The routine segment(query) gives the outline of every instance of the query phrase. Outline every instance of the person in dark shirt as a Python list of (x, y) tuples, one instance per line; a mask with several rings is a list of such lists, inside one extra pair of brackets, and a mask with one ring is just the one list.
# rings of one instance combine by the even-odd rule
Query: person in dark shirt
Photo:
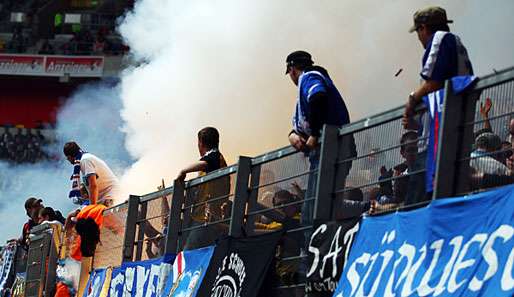
[(28, 249), (29, 243), (29, 239), (30, 231), (33, 227), (38, 225), (38, 219), (40, 210), (44, 207), (42, 203), (42, 200), (34, 197), (31, 197), (26, 200), (24, 207), (25, 206), (26, 213), (29, 218), (29, 220), (23, 225), (21, 241), (22, 248)]
[[(190, 199), (194, 205), (191, 210), (191, 216), (192, 220), (190, 226), (192, 228), (198, 227), (207, 223), (221, 220), (223, 216), (222, 205), (227, 202), (230, 189), (230, 177), (225, 176), (198, 186), (196, 190), (188, 191), (187, 195), (191, 195)], [(197, 172), (202, 176), (219, 169), (227, 166), (225, 159), (219, 150), (219, 133), (216, 128), (210, 127), (202, 128), (198, 133), (198, 149), (201, 157), (199, 161), (193, 163), (181, 170), (177, 178), (178, 181), (184, 181), (188, 173)], [(184, 249), (194, 249), (206, 246), (213, 243), (219, 237), (220, 233), (224, 233), (224, 226), (219, 225), (210, 225), (192, 230), (187, 238)], [(225, 200), (218, 198), (226, 196)], [(209, 202), (211, 199), (216, 201)]]

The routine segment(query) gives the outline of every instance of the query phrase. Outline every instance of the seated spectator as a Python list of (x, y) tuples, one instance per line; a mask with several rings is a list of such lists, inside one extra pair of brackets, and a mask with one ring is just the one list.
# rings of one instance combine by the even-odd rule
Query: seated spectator
[(360, 217), (363, 213), (369, 212), (373, 210), (373, 205), (376, 203), (375, 200), (367, 201), (363, 201), (364, 196), (362, 190), (358, 188), (346, 187), (342, 193), (338, 193), (334, 199), (333, 208), (333, 217), (337, 220), (342, 220), (356, 217)]
[(509, 175), (508, 168), (498, 160), (499, 154), (494, 153), (500, 151), (502, 145), (500, 137), (492, 133), (486, 132), (478, 136), (475, 141), (476, 150), (471, 153), (471, 160), (470, 165), (475, 171), (479, 173), (499, 175)]
[(414, 131), (408, 131), (402, 135), (400, 142), (400, 154), (405, 161), (388, 170), (383, 166), (381, 169), (381, 176), (378, 181), (383, 180), (380, 184), (377, 201), (380, 205), (398, 205), (402, 203), (409, 205), (423, 200), (424, 192), (423, 185), (424, 183), (423, 178), (424, 174), (418, 171), (417, 165), (418, 151), (418, 133)]
[[(498, 140), (493, 133), (485, 134), (480, 135), (480, 146), (483, 147), (481, 151), (478, 150), (478, 138), (477, 141), (477, 151), (472, 153), (472, 158), (474, 157), (478, 159), (472, 159), (470, 163), (471, 169), (471, 184), (473, 190), (495, 187), (514, 183), (514, 156), (512, 153), (514, 150), (514, 144), (512, 141), (514, 138), (514, 119), (510, 121), (509, 130), (509, 138), (511, 142), (511, 150), (504, 150), (505, 154), (505, 163), (504, 168), (502, 163), (493, 158), (493, 155), (487, 155), (482, 151), (487, 151), (487, 147), (494, 146), (494, 142), (498, 142)], [(475, 160), (482, 159), (487, 158), (484, 162), (472, 162)], [(484, 170), (480, 170), (476, 167), (485, 167)], [(504, 149), (506, 149), (507, 145), (503, 145)]]
[[(196, 228), (210, 222), (217, 221), (222, 219), (222, 205), (229, 199), (218, 199), (213, 202), (207, 202), (212, 198), (217, 198), (229, 195), (230, 189), (230, 177), (227, 176), (210, 182), (206, 184), (201, 185), (196, 193), (191, 193), (192, 203), (198, 205), (193, 207), (191, 216), (192, 220), (190, 227), (195, 229), (189, 232), (184, 249), (194, 249), (212, 244), (223, 231), (220, 225), (209, 225), (202, 228)], [(202, 175), (227, 166), (225, 159), (219, 150), (219, 132), (214, 127), (208, 127), (201, 129), (198, 133), (198, 149), (201, 157), (199, 161), (193, 163), (181, 170), (177, 178), (178, 181), (184, 181), (188, 173), (198, 172)]]

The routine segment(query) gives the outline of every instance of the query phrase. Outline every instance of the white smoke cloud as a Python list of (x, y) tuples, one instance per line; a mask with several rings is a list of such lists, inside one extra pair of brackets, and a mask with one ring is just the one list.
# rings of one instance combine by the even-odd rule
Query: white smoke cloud
[[(121, 95), (124, 105), (122, 113), (127, 134), (127, 147), (136, 161), (123, 178), (126, 192), (139, 193), (150, 192), (163, 176), (169, 185), (180, 167), (198, 158), (195, 133), (204, 126), (211, 125), (219, 128), (221, 135), (221, 150), (232, 163), (238, 155), (255, 155), (286, 144), (297, 90), (284, 74), (286, 55), (293, 50), (305, 49), (313, 55), (315, 62), (326, 67), (346, 100), (353, 120), (400, 105), (418, 83), (420, 59), (423, 52), (416, 35), (406, 32), (412, 23), (412, 12), (429, 5), (440, 5), (446, 7), (449, 17), (455, 20), (452, 30), (458, 33), (469, 50), (477, 74), (489, 73), (493, 67), (501, 68), (513, 63), (512, 43), (499, 36), (514, 36), (514, 30), (508, 12), (514, 10), (514, 2), (508, 0), (496, 1), (494, 5), (483, 1), (370, 1), (309, 1), (305, 0), (285, 1), (264, 0), (251, 2), (233, 0), (217, 1), (141, 0), (121, 24), (120, 29), (135, 58), (146, 62), (143, 66), (127, 71), (122, 78)], [(400, 76), (393, 77), (399, 68), (404, 68)]]

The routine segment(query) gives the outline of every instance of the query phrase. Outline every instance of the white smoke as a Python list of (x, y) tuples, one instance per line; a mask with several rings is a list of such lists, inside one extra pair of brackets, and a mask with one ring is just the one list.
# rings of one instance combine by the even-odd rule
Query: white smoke
[[(416, 36), (407, 32), (412, 23), (413, 11), (431, 5), (440, 5), (447, 8), (449, 17), (455, 21), (451, 29), (460, 35), (469, 51), (477, 73), (484, 74), (513, 64), (512, 41), (502, 37), (514, 36), (514, 26), (508, 13), (514, 10), (514, 1), (505, 0), (492, 3), (478, 0), (468, 1), (373, 1), (369, 0), (337, 1), (310, 1), (306, 0), (284, 1), (265, 0), (257, 1), (203, 1), (141, 0), (121, 24), (120, 29), (135, 58), (145, 62), (142, 66), (128, 71), (123, 75), (121, 87), (124, 106), (122, 113), (127, 134), (127, 148), (137, 161), (123, 178), (126, 192), (139, 193), (149, 192), (163, 176), (169, 185), (180, 167), (198, 158), (196, 147), (196, 132), (205, 125), (217, 126), (221, 134), (221, 150), (232, 163), (238, 155), (255, 155), (286, 144), (297, 89), (284, 74), (286, 55), (293, 50), (304, 49), (311, 52), (316, 63), (326, 67), (343, 95), (354, 120), (402, 104), (419, 82), (420, 61), (423, 51)], [(404, 68), (400, 76), (393, 77), (399, 68)]]
[[(132, 161), (124, 147), (125, 134), (120, 131), (122, 123), (119, 112), (121, 105), (118, 88), (115, 82), (101, 82), (82, 86), (69, 98), (58, 114), (56, 132), (57, 143), (47, 149), (50, 155), (61, 157), (63, 143), (70, 140), (75, 140), (86, 150), (95, 154), (107, 161), (118, 175), (122, 175), (123, 171)], [(35, 164), (25, 164), (12, 166), (4, 162), (0, 162), (0, 215), (3, 219), (0, 228), (0, 243), (8, 239), (20, 237), (23, 223), (28, 219), (25, 214), (24, 203), (25, 199), (33, 196), (43, 199), (44, 206), (50, 206), (66, 215), (74, 206), (68, 198), (71, 185), (69, 180), (73, 168), (64, 158), (59, 161), (48, 161)]]
[[(77, 95), (61, 112), (59, 118), (59, 135), (62, 140), (76, 139), (87, 150), (106, 160), (121, 175), (125, 194), (141, 194), (152, 191), (163, 177), (169, 186), (180, 168), (199, 157), (196, 146), (196, 132), (206, 125), (218, 127), (221, 134), (221, 150), (232, 164), (240, 154), (252, 156), (286, 145), (297, 90), (285, 74), (285, 56), (293, 50), (302, 49), (311, 52), (316, 63), (326, 67), (344, 97), (353, 120), (391, 108), (403, 103), (419, 81), (418, 74), (423, 51), (415, 35), (406, 33), (412, 22), (412, 12), (429, 5), (442, 5), (455, 22), (451, 27), (461, 38), (468, 49), (477, 74), (485, 74), (514, 64), (513, 44), (514, 26), (510, 13), (514, 10), (514, 0), (483, 1), (478, 0), (432, 1), (399, 0), (395, 1), (350, 0), (236, 1), (138, 0), (134, 10), (123, 19), (119, 28), (139, 65), (122, 72), (120, 86), (89, 87), (84, 95)], [(7, 219), (0, 230), (0, 240), (19, 235), (24, 219), (23, 200), (30, 195), (42, 196), (48, 204), (64, 210), (71, 207), (67, 199), (70, 165), (63, 162), (56, 165), (44, 164), (11, 168), (0, 165), (1, 172), (21, 185), (0, 194), (3, 207), (0, 212)], [(400, 67), (404, 71), (397, 77), (393, 76)], [(130, 163), (128, 171), (122, 170)]]

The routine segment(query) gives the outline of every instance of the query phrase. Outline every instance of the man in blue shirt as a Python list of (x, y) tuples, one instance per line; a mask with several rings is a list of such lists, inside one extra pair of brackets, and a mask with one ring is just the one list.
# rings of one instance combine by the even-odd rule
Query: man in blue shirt
[[(314, 203), (312, 199), (315, 195), (317, 172), (320, 153), (318, 143), (324, 124), (340, 126), (350, 123), (349, 114), (342, 97), (332, 81), (326, 69), (315, 65), (310, 54), (304, 51), (294, 51), (286, 57), (286, 72), (290, 77), (292, 81), (298, 88), (298, 95), (295, 112), (292, 123), (293, 128), (289, 135), (289, 140), (292, 146), (308, 155), (310, 164), (310, 171), (305, 199), (310, 199), (303, 202), (301, 213), (301, 226), (313, 226)], [(312, 231), (308, 229), (304, 232), (305, 246), (309, 243)], [(306, 273), (306, 263), (304, 262), (299, 269), (301, 274)]]
[(348, 111), (342, 97), (329, 76), (327, 71), (323, 67), (315, 66), (310, 54), (304, 51), (296, 51), (287, 56), (286, 60), (287, 66), (286, 72), (290, 77), (294, 84), (298, 86), (299, 93), (298, 95), (295, 114), (293, 118), (293, 129), (289, 135), (289, 141), (297, 150), (306, 151), (315, 149), (324, 124), (341, 126), (350, 122)]
[[(293, 129), (289, 135), (289, 140), (292, 146), (298, 150), (304, 152), (309, 156), (310, 168), (310, 173), (306, 195), (306, 198), (313, 198), (316, 186), (316, 173), (319, 163), (319, 155), (318, 140), (324, 124), (341, 126), (349, 123), (349, 114), (342, 97), (329, 76), (327, 70), (319, 66), (315, 66), (310, 54), (304, 51), (295, 51), (288, 55), (286, 59), (286, 74), (288, 74), (295, 85), (298, 86), (298, 95), (295, 112), (293, 119)], [(304, 202), (302, 209), (302, 222), (306, 225), (312, 224), (313, 210), (313, 204), (311, 200), (310, 202)]]
[[(415, 110), (420, 103), (424, 102), (428, 109), (428, 114), (423, 115), (430, 117), (430, 127), (428, 151), (426, 155), (426, 183), (425, 188), (429, 198), (433, 189), (433, 177), (435, 169), (440, 120), (444, 97), (437, 91), (443, 89), (445, 81), (458, 76), (473, 76), (473, 70), (466, 49), (461, 42), (459, 37), (449, 32), (448, 24), (454, 22), (447, 19), (446, 12), (442, 7), (430, 7), (417, 11), (414, 15), (414, 24), (408, 32), (417, 32), (418, 38), (425, 50), (422, 60), (422, 68), (420, 74), (422, 81), (421, 85), (409, 95), (402, 122), (405, 129), (420, 129), (414, 120)], [(420, 202), (418, 199), (411, 201), (406, 201), (406, 204)], [(424, 158), (425, 152), (421, 152)]]
[(446, 12), (442, 7), (429, 7), (418, 11), (414, 15), (414, 24), (408, 32), (417, 32), (418, 38), (425, 50), (422, 60), (422, 67), (420, 75), (423, 80), (422, 84), (413, 92), (409, 96), (404, 115), (403, 122), (404, 126), (408, 126), (411, 119), (414, 115), (414, 111), (417, 105), (422, 102), (422, 98), (430, 93), (443, 88), (446, 80), (456, 76), (473, 75), (473, 70), (466, 49), (461, 42), (459, 37), (449, 32), (448, 23), (453, 23), (453, 21), (447, 19)]

